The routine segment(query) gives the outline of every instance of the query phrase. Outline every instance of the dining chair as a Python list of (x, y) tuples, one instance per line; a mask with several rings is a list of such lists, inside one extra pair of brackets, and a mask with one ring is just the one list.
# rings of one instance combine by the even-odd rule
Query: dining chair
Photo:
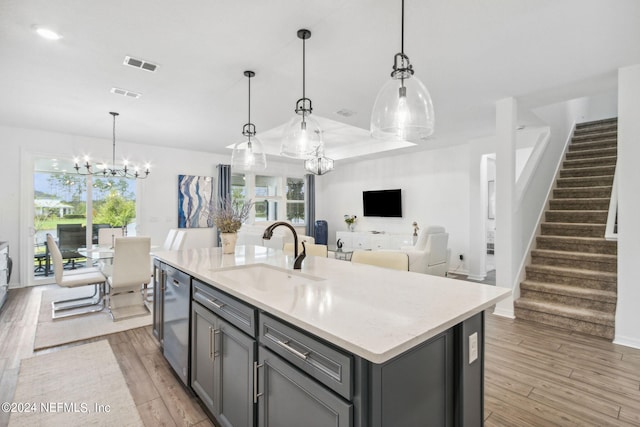
[[(83, 286), (93, 286), (94, 290), (93, 294), (89, 296), (56, 301), (52, 302), (52, 319), (56, 319), (92, 313), (100, 311), (104, 309), (105, 286), (106, 278), (101, 272), (94, 268), (82, 268), (76, 269), (71, 273), (64, 270), (64, 266), (62, 254), (52, 235), (47, 233), (47, 244), (54, 268), (55, 283), (62, 287), (73, 288)], [(82, 308), (89, 308), (85, 310), (76, 310)]]
[(114, 247), (115, 238), (123, 237), (124, 233), (123, 232), (123, 228), (120, 227), (116, 228), (98, 228), (98, 246), (103, 247)]
[(108, 277), (109, 291), (109, 311), (114, 321), (145, 314), (149, 312), (144, 302), (144, 297), (141, 291), (143, 286), (150, 284), (151, 278), (149, 270), (151, 241), (150, 237), (121, 237), (115, 239), (114, 254), (112, 268), (112, 274)]
[(387, 251), (381, 250), (373, 251), (357, 250), (352, 253), (351, 262), (369, 264), (387, 268), (408, 271), (409, 267), (409, 259), (407, 254), (402, 252)]
[[(305, 251), (307, 256), (311, 256), (328, 257), (328, 249), (327, 245), (308, 243), (305, 242), (305, 247), (304, 245)], [(294, 243), (289, 242), (285, 243), (282, 251), (291, 256), (294, 252)], [(302, 249), (301, 244), (300, 246), (300, 252)]]
[(186, 239), (186, 231), (182, 230), (178, 230), (176, 234), (175, 238), (171, 246), (171, 250), (182, 250), (183, 247)]
[(171, 250), (174, 241), (178, 230), (176, 229), (170, 229), (165, 239), (163, 246), (162, 245), (163, 250)]

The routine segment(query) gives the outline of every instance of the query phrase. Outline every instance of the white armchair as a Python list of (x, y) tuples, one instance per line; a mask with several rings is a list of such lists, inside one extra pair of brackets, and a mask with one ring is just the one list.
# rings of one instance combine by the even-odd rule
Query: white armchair
[(442, 276), (446, 276), (449, 268), (450, 251), (448, 248), (448, 233), (446, 233), (445, 228), (440, 226), (430, 226), (421, 231), (414, 246), (406, 246), (401, 248), (402, 251), (407, 253), (409, 257), (409, 270), (432, 275)]

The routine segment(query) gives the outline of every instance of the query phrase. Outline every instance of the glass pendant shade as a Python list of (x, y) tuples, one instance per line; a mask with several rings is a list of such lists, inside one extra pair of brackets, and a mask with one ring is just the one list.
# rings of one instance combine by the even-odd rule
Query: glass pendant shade
[(244, 141), (235, 144), (232, 152), (231, 161), (231, 165), (232, 169), (248, 172), (255, 171), (260, 171), (266, 169), (267, 164), (266, 160), (266, 156), (262, 142), (256, 136), (256, 130), (255, 126), (251, 121), (251, 78), (255, 76), (255, 72), (248, 70), (243, 73), (248, 79), (248, 121), (243, 127), (242, 134), (246, 137)]
[(235, 144), (232, 152), (231, 165), (232, 169), (250, 172), (251, 171), (258, 171), (266, 169), (266, 156), (262, 142), (256, 137), (254, 136), (241, 142)]
[(311, 159), (323, 147), (322, 134), (319, 124), (310, 114), (305, 113), (302, 115), (297, 115), (290, 120), (285, 127), (284, 130), (280, 154), (286, 157), (298, 159)]
[(415, 142), (423, 141), (433, 134), (434, 128), (434, 113), (432, 101), (429, 92), (419, 79), (413, 75), (406, 78), (393, 77), (384, 85), (378, 94), (374, 105), (371, 117), (371, 135), (378, 139), (391, 139)]

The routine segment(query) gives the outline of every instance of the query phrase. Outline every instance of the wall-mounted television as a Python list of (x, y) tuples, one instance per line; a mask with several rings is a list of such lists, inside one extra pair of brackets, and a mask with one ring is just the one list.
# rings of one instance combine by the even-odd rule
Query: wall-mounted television
[(363, 212), (364, 216), (375, 217), (402, 217), (402, 210), (401, 189), (393, 189), (389, 190), (363, 191)]

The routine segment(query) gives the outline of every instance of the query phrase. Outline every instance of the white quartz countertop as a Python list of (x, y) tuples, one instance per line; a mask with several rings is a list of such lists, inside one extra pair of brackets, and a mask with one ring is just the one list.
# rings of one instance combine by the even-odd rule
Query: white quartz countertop
[[(210, 248), (155, 252), (154, 257), (196, 278), (326, 340), (333, 344), (374, 363), (383, 363), (495, 304), (511, 294), (509, 289), (411, 272), (399, 271), (327, 258), (307, 256), (300, 271), (292, 271), (293, 257), (284, 255), (282, 251), (259, 246), (238, 246), (234, 254), (223, 255), (221, 248)], [(234, 281), (228, 279), (228, 270), (251, 264), (260, 264), (289, 269), (298, 276), (292, 283), (273, 280), (263, 280), (259, 284), (252, 280)]]

